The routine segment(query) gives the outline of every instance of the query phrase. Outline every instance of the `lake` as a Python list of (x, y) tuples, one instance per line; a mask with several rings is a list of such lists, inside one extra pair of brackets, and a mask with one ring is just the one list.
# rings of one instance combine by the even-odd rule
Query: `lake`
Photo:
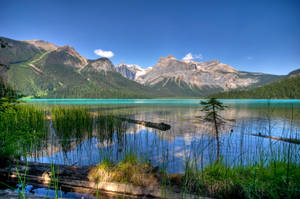
[[(136, 120), (158, 123), (162, 122), (170, 125), (171, 129), (163, 131), (127, 122), (120, 124), (109, 131), (105, 130), (103, 125), (94, 121), (90, 130), (83, 128), (70, 133), (66, 136), (62, 136), (50, 121), (49, 134), (41, 146), (36, 146), (36, 150), (22, 158), (30, 161), (81, 166), (86, 165), (95, 165), (108, 158), (116, 162), (124, 157), (128, 153), (134, 153), (141, 159), (149, 161), (153, 165), (164, 169), (169, 173), (183, 173), (187, 162), (192, 162), (200, 169), (215, 162), (217, 154), (217, 145), (213, 125), (203, 121), (199, 116), (203, 116), (199, 99), (30, 99), (25, 101), (29, 104), (45, 107), (84, 107), (94, 114), (112, 115), (116, 118), (124, 117)], [(284, 158), (288, 148), (295, 159), (299, 160), (299, 145), (281, 141), (250, 135), (256, 134), (296, 139), (300, 139), (300, 100), (219, 100), (229, 107), (220, 114), (228, 120), (221, 128), (220, 141), (220, 157), (224, 164), (231, 166), (251, 164), (258, 162), (262, 159), (266, 160), (270, 157), (279, 159)]]

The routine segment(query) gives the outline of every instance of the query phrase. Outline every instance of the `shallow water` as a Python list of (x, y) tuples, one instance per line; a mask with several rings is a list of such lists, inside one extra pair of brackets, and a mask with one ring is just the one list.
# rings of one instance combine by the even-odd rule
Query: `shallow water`
[[(121, 160), (127, 152), (135, 152), (139, 158), (149, 161), (155, 166), (159, 166), (166, 169), (168, 173), (184, 173), (186, 161), (194, 160), (199, 168), (203, 168), (216, 160), (216, 141), (212, 125), (203, 122), (196, 117), (202, 115), (199, 99), (102, 99), (67, 99), (63, 100), (49, 99), (25, 100), (32, 104), (43, 106), (79, 106), (87, 107), (92, 112), (97, 111), (107, 114), (122, 115), (132, 119), (156, 122), (163, 122), (171, 125), (171, 129), (167, 131), (162, 131), (134, 124), (127, 123), (122, 125), (122, 129), (116, 130), (108, 135), (94, 125), (91, 133), (82, 130), (81, 135), (71, 136), (67, 140), (58, 135), (54, 128), (50, 127), (48, 139), (44, 140), (45, 145), (27, 156), (27, 160), (48, 163), (80, 165), (97, 165), (101, 160), (109, 158), (115, 161)], [(293, 153), (292, 158), (299, 161), (299, 145), (252, 136), (251, 133), (290, 138), (300, 138), (300, 100), (220, 100), (230, 107), (222, 113), (223, 117), (235, 121), (228, 121), (222, 128), (220, 139), (222, 161), (229, 166), (251, 164), (270, 157), (283, 158), (288, 147)]]

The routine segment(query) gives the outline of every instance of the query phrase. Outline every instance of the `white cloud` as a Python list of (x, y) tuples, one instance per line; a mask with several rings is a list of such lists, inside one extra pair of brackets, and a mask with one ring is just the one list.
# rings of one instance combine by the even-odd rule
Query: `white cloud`
[(191, 53), (187, 53), (189, 54), (185, 55), (185, 57), (183, 57), (183, 60), (187, 61), (191, 61), (193, 59), (193, 55)]
[(248, 60), (252, 60), (254, 58), (250, 56), (247, 57)]
[(190, 61), (196, 59), (201, 59), (199, 60), (203, 59), (203, 55), (202, 54), (198, 54), (194, 55), (196, 54), (193, 55), (192, 53), (189, 53), (184, 56), (186, 57), (183, 57), (183, 60), (186, 61)]
[(111, 51), (105, 51), (100, 49), (96, 49), (95, 51), (94, 49), (94, 53), (99, 56), (103, 57), (110, 58), (114, 56), (114, 53)]

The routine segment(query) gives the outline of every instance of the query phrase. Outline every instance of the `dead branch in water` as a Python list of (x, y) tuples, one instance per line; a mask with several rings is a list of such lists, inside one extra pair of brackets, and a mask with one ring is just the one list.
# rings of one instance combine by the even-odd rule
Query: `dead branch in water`
[(156, 123), (145, 121), (135, 120), (127, 118), (119, 118), (120, 120), (130, 122), (128, 123), (133, 123), (141, 125), (147, 127), (154, 128), (159, 130), (166, 131), (170, 129), (172, 127), (168, 124), (166, 124), (162, 122), (163, 123)]
[(296, 144), (300, 144), (300, 140), (298, 139), (289, 138), (277, 137), (264, 135), (258, 134), (251, 134), (251, 135), (259, 137), (268, 138), (276, 140), (278, 140), (291, 143)]

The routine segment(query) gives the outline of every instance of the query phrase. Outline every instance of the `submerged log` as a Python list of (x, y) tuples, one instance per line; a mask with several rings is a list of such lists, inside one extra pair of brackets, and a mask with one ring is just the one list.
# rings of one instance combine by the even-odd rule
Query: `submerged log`
[[(89, 194), (93, 194), (98, 193), (113, 196), (128, 196), (136, 198), (167, 198), (171, 199), (182, 198), (180, 191), (175, 188), (155, 186), (139, 186), (131, 184), (108, 182), (100, 182), (98, 183), (90, 181), (87, 177), (91, 167), (79, 167), (63, 165), (54, 165), (42, 163), (27, 163), (21, 162), (18, 164), (16, 163), (9, 168), (0, 168), (0, 180), (4, 180), (8, 183), (18, 183), (20, 177), (26, 179), (26, 183), (30, 184), (36, 187), (52, 187), (56, 180), (59, 186), (63, 190), (68, 190), (74, 192)], [(193, 195), (185, 194), (185, 198), (205, 198)]]
[(251, 134), (251, 135), (260, 137), (274, 139), (274, 140), (278, 140), (291, 143), (296, 144), (300, 144), (300, 140), (298, 139), (289, 138), (277, 137), (265, 135), (259, 134)]
[(170, 130), (169, 129), (172, 127), (168, 124), (166, 124), (162, 122), (160, 123), (155, 123), (147, 121), (135, 120), (127, 118), (118, 118), (121, 119), (123, 121), (128, 121), (126, 122), (138, 124), (143, 126), (152, 128), (164, 131)]

